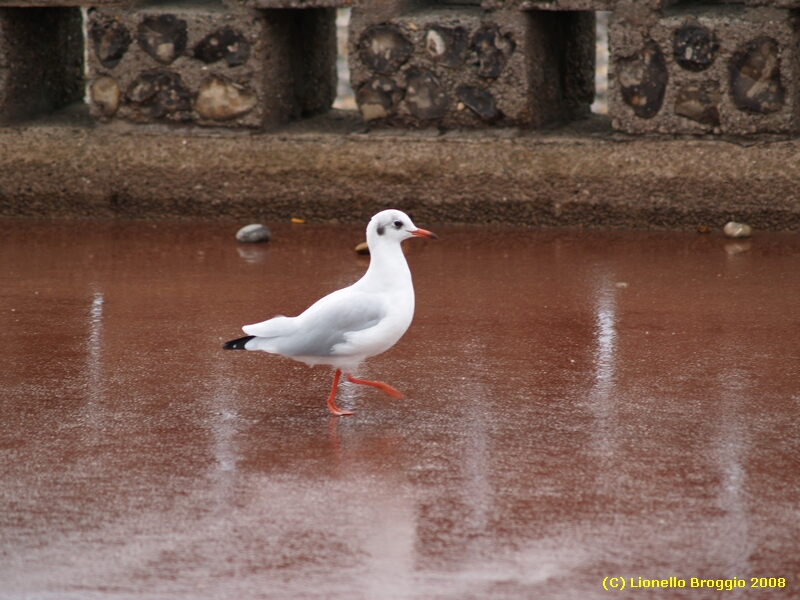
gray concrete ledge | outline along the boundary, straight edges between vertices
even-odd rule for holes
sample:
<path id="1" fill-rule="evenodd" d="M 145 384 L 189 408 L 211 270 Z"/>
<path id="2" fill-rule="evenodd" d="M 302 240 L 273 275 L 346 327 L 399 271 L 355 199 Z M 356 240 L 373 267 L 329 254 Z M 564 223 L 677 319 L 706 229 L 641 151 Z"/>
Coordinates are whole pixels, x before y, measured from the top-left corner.
<path id="1" fill-rule="evenodd" d="M 207 219 L 285 221 L 297 216 L 311 222 L 363 222 L 377 210 L 391 205 L 409 211 L 419 223 L 455 223 L 558 227 L 692 229 L 701 224 L 718 230 L 730 219 L 744 221 L 761 230 L 800 231 L 800 140 L 770 139 L 741 143 L 711 138 L 633 138 L 613 134 L 607 122 L 599 118 L 556 132 L 536 133 L 507 130 L 476 132 L 439 132 L 366 131 L 356 115 L 338 111 L 269 133 L 249 134 L 204 130 L 120 129 L 92 125 L 81 106 L 21 127 L 0 129 L 0 216 L 73 219 Z"/>

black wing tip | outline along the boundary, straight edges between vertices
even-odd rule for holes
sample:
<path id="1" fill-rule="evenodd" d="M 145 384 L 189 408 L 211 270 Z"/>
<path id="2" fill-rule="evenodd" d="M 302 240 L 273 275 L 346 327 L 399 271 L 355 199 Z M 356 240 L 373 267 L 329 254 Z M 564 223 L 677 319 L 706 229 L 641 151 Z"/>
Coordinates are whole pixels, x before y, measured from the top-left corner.
<path id="1" fill-rule="evenodd" d="M 240 338 L 226 342 L 223 346 L 223 349 L 228 350 L 241 350 L 246 349 L 245 346 L 248 341 L 252 340 L 256 336 L 247 336 Z"/>

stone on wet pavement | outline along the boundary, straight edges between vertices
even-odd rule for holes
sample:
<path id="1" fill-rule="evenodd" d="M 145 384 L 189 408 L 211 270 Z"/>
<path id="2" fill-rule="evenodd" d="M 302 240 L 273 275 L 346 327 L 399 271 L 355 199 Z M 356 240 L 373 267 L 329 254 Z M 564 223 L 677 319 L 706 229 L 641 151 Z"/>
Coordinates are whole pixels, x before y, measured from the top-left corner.
<path id="1" fill-rule="evenodd" d="M 244 243 L 257 243 L 270 242 L 272 235 L 271 230 L 265 225 L 258 223 L 247 225 L 239 229 L 236 234 L 237 241 Z"/>
<path id="2" fill-rule="evenodd" d="M 726 236 L 732 238 L 746 238 L 752 236 L 752 228 L 747 224 L 731 221 L 724 226 L 723 230 Z"/>

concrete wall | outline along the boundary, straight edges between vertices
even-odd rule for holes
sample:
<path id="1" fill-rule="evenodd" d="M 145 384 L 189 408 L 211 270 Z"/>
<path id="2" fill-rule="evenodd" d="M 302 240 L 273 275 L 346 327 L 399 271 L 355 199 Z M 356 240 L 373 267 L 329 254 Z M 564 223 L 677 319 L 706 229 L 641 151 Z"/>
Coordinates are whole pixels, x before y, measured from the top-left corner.
<path id="1" fill-rule="evenodd" d="M 765 147 L 794 148 L 800 124 L 800 0 L 695 3 L 666 0 L 353 0 L 210 0 L 130 2 L 97 1 L 86 7 L 72 0 L 0 0 L 0 168 L 0 214 L 10 216 L 245 218 L 248 213 L 281 219 L 298 212 L 313 220 L 360 220 L 365 212 L 386 204 L 409 207 L 440 221 L 526 225 L 685 228 L 745 216 L 762 228 L 800 230 L 792 153 L 764 151 Z M 349 68 L 359 113 L 329 113 L 336 92 L 336 7 L 353 5 L 349 33 Z M 609 32 L 609 117 L 593 116 L 595 50 L 594 19 L 596 10 L 612 10 Z M 161 148 L 177 144 L 175 151 L 200 169 L 192 176 L 206 183 L 193 185 L 182 176 L 193 169 L 182 163 L 175 172 L 164 172 Z M 74 142 L 84 145 L 68 165 L 92 185 L 84 185 L 54 156 Z M 223 139 L 229 164 L 204 152 Z M 47 116 L 78 101 L 87 90 L 88 116 L 79 108 Z M 441 139 L 463 142 L 458 152 L 442 155 Z M 211 176 L 228 182 L 210 196 Z M 725 151 L 733 141 L 742 145 L 734 160 Z M 287 140 L 294 144 L 286 155 L 272 153 Z M 781 173 L 777 181 L 763 181 L 762 172 Z M 654 177 L 639 177 L 641 166 L 647 165 Z M 20 171 L 19 152 L 39 153 L 27 156 Z M 317 143 L 332 155 L 322 161 Z M 732 172 L 721 156 L 742 168 Z M 464 148 L 483 150 L 460 156 Z"/>

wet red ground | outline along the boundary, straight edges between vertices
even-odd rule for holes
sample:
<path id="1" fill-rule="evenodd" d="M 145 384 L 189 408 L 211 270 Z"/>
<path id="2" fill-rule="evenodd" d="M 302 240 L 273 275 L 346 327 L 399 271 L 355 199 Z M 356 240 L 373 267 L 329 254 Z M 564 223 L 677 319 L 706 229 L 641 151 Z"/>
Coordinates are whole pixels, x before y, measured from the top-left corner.
<path id="1" fill-rule="evenodd" d="M 800 596 L 800 236 L 760 235 L 740 243 L 715 235 L 497 230 L 432 227 L 442 240 L 406 242 L 417 293 L 416 321 L 397 347 L 363 365 L 361 376 L 385 380 L 406 394 L 399 402 L 363 386 L 342 385 L 338 405 L 356 411 L 353 417 L 332 419 L 325 406 L 332 373 L 265 354 L 221 351 L 221 342 L 240 335 L 240 326 L 281 313 L 295 314 L 325 293 L 358 279 L 369 259 L 353 254 L 364 227 L 276 226 L 270 245 L 237 246 L 232 225 L 0 222 L 0 599 L 229 598 L 784 598 Z M 746 587 L 723 593 L 691 587 L 693 578 L 742 581 Z M 675 588 L 655 591 L 630 587 L 672 577 Z M 603 583 L 627 588 L 605 593 Z M 754 580 L 773 589 L 752 590 Z"/>

